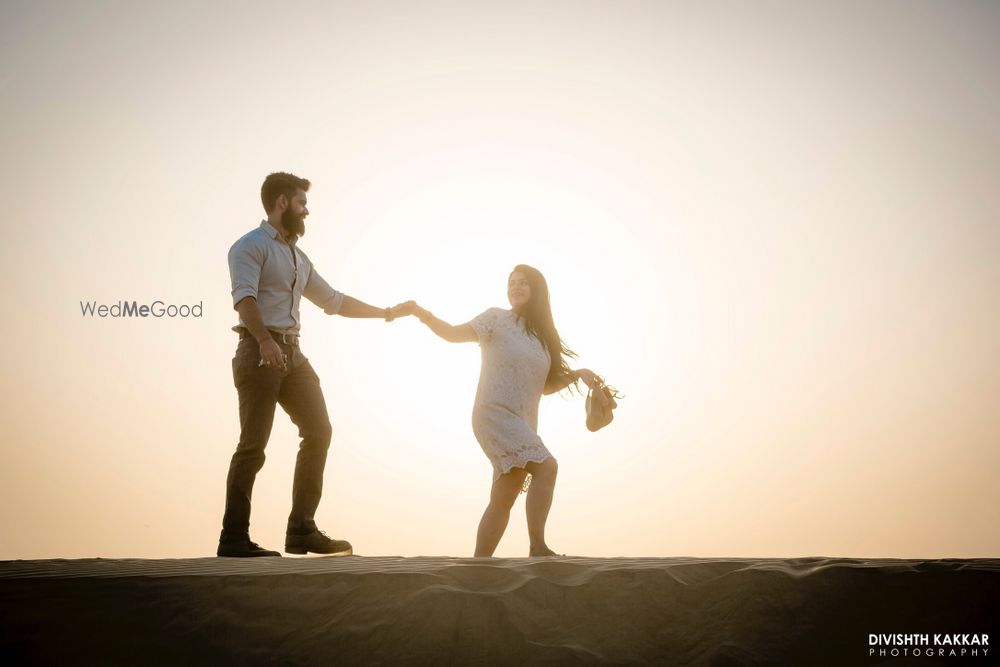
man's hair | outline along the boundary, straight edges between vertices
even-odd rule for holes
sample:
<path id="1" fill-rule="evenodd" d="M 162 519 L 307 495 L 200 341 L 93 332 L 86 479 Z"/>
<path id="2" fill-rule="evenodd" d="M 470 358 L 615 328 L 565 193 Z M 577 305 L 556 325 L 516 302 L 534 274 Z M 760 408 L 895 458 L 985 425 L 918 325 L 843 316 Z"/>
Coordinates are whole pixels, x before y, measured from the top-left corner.
<path id="1" fill-rule="evenodd" d="M 284 194 L 290 202 L 298 190 L 309 191 L 310 181 L 285 172 L 276 172 L 268 175 L 264 181 L 261 190 L 261 200 L 266 213 L 271 213 L 279 196 Z"/>

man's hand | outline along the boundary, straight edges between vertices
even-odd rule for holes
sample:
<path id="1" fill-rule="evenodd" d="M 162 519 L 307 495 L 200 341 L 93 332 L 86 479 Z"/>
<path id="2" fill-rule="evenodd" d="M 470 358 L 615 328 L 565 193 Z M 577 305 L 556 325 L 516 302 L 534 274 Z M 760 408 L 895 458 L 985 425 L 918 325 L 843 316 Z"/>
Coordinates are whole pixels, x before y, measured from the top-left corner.
<path id="1" fill-rule="evenodd" d="M 259 348 L 261 360 L 260 365 L 269 368 L 278 368 L 282 370 L 287 370 L 287 357 L 273 338 L 267 338 L 259 344 Z"/>

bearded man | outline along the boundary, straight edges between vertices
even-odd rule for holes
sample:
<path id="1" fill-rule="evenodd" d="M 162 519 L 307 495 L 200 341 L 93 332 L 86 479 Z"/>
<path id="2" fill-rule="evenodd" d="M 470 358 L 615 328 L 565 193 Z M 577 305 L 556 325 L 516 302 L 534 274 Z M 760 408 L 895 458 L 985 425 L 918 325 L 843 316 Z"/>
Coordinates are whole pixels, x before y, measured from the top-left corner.
<path id="1" fill-rule="evenodd" d="M 296 554 L 315 553 L 347 556 L 353 553 L 350 542 L 330 538 L 316 526 L 315 515 L 322 493 L 324 470 L 331 438 L 331 426 L 319 379 L 301 349 L 299 307 L 302 296 L 332 315 L 354 318 L 378 318 L 390 321 L 398 314 L 409 314 L 405 304 L 391 308 L 377 308 L 337 291 L 322 278 L 296 242 L 305 232 L 309 181 L 289 173 L 271 173 L 261 187 L 261 199 L 268 218 L 233 244 L 228 255 L 234 307 L 239 314 L 239 324 L 233 328 L 241 336 L 231 365 L 239 399 L 240 440 L 229 467 L 223 524 L 217 555 L 231 557 L 281 556 L 278 552 L 265 549 L 250 539 L 249 528 L 252 490 L 256 475 L 262 467 L 276 407 L 279 403 L 299 430 L 300 442 L 294 473 L 291 511 L 286 525 L 285 552 Z"/>

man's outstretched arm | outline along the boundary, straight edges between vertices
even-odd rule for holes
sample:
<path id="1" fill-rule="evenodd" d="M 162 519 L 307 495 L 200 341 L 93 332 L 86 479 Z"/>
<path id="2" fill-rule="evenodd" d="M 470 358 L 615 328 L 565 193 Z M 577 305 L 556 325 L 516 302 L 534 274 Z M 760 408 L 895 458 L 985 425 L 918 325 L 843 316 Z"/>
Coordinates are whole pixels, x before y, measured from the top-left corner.
<path id="1" fill-rule="evenodd" d="M 352 297 L 344 295 L 341 305 L 337 314 L 344 317 L 353 318 L 384 318 L 387 314 L 387 309 L 370 305 Z"/>
<path id="2" fill-rule="evenodd" d="M 412 313 L 409 302 L 397 305 L 391 308 L 373 306 L 353 297 L 348 296 L 334 289 L 313 269 L 303 292 L 304 296 L 321 308 L 328 314 L 352 318 L 385 318 L 388 322 L 397 317 L 401 317 Z"/>

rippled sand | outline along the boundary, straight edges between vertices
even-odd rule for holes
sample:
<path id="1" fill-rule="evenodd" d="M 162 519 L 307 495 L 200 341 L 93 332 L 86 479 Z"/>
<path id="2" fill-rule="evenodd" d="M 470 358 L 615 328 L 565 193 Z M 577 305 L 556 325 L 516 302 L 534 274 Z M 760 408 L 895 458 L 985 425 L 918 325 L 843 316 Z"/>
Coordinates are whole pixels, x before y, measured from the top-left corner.
<path id="1" fill-rule="evenodd" d="M 253 559 L 101 560 L 0 561 L 0 658 L 31 664 L 359 664 L 664 664 L 734 665 L 749 664 L 903 664 L 869 657 L 869 632 L 997 632 L 1000 560 L 871 560 L 840 558 L 759 559 L 720 558 L 510 559 L 401 558 L 397 557 L 287 558 Z"/>

